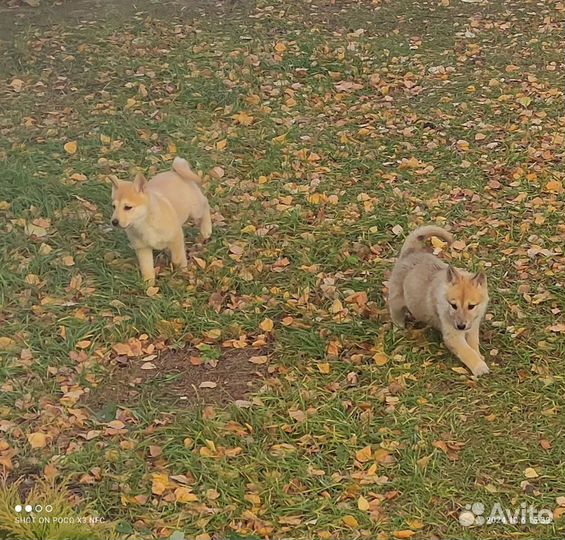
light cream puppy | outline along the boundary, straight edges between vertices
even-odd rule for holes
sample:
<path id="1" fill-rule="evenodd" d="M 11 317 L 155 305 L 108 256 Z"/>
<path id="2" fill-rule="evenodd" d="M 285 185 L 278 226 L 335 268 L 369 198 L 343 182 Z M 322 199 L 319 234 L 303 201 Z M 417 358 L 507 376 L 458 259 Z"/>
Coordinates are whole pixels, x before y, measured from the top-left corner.
<path id="1" fill-rule="evenodd" d="M 479 328 L 489 301 L 486 276 L 483 272 L 472 274 L 450 266 L 425 249 L 424 242 L 429 236 L 435 236 L 451 243 L 453 239 L 450 233 L 437 226 L 423 226 L 410 233 L 405 241 L 391 275 L 388 287 L 389 291 L 388 304 L 393 323 L 405 328 L 407 321 L 411 319 L 435 328 L 441 331 L 445 344 L 470 370 L 476 376 L 488 373 L 489 369 L 479 349 Z"/>
<path id="2" fill-rule="evenodd" d="M 212 225 L 208 200 L 201 191 L 199 185 L 201 178 L 192 171 L 186 160 L 176 156 L 173 162 L 171 171 L 159 173 L 148 182 L 142 174 L 138 174 L 133 182 L 121 181 L 112 177 L 112 202 L 113 206 L 112 225 L 123 228 L 136 252 L 143 279 L 151 284 L 155 281 L 155 272 L 153 258 L 153 250 L 170 250 L 172 263 L 182 269 L 187 267 L 187 261 L 183 229 L 183 224 L 190 218 L 199 226 L 202 237 L 207 240 L 212 234 Z"/>

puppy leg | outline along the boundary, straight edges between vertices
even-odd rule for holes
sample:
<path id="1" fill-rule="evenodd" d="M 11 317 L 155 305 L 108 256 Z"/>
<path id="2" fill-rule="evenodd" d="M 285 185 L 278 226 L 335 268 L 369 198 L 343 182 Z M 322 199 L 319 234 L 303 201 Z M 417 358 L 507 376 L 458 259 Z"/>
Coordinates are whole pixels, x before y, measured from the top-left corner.
<path id="1" fill-rule="evenodd" d="M 200 232 L 202 236 L 205 240 L 211 237 L 212 231 L 212 224 L 209 205 L 207 205 L 205 210 L 202 216 L 199 221 Z"/>
<path id="2" fill-rule="evenodd" d="M 460 332 L 445 332 L 443 336 L 444 341 L 448 348 L 469 368 L 473 375 L 478 376 L 489 372 L 489 368 L 479 353 L 470 346 L 467 342 L 464 334 Z"/>
<path id="3" fill-rule="evenodd" d="M 184 238 L 184 234 L 181 228 L 172 243 L 170 244 L 171 258 L 173 265 L 182 269 L 186 269 L 188 265 L 187 260 Z"/>
<path id="4" fill-rule="evenodd" d="M 394 324 L 401 328 L 405 328 L 407 321 L 407 315 L 409 312 L 405 304 L 404 298 L 402 293 L 394 293 L 389 295 L 388 302 L 390 315 L 392 320 Z"/>
<path id="5" fill-rule="evenodd" d="M 149 285 L 153 285 L 155 280 L 155 272 L 153 260 L 153 252 L 152 248 L 148 247 L 136 249 L 136 253 L 140 267 L 141 273 L 143 278 Z"/>
<path id="6" fill-rule="evenodd" d="M 480 352 L 479 343 L 479 325 L 476 325 L 471 328 L 467 334 L 466 338 L 467 342 L 471 348 L 477 352 L 482 359 L 485 359 Z"/>

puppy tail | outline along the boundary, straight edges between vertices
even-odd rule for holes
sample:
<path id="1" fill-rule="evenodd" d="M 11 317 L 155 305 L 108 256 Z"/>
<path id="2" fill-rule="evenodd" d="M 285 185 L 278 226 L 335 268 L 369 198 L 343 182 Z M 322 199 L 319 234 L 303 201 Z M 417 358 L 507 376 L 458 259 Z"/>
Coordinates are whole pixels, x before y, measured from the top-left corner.
<path id="1" fill-rule="evenodd" d="M 185 159 L 177 156 L 174 160 L 172 166 L 173 171 L 183 178 L 183 179 L 193 181 L 199 184 L 203 182 L 200 176 L 193 172 L 188 163 Z"/>
<path id="2" fill-rule="evenodd" d="M 402 257 L 414 252 L 424 250 L 424 241 L 431 236 L 435 236 L 445 241 L 449 244 L 451 244 L 453 240 L 453 235 L 439 226 L 430 225 L 426 226 L 421 226 L 410 233 L 406 239 L 401 249 L 400 256 Z"/>

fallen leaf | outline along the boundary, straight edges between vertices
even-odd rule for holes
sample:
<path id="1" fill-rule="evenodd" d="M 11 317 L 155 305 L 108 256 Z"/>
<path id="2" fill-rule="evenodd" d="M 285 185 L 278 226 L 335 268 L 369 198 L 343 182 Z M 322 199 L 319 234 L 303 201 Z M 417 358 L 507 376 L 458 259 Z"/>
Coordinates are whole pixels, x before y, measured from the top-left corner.
<path id="1" fill-rule="evenodd" d="M 68 142 L 64 145 L 64 149 L 68 154 L 72 155 L 76 153 L 78 146 L 76 141 L 71 141 L 69 142 Z"/>
<path id="2" fill-rule="evenodd" d="M 342 522 L 347 526 L 355 529 L 359 527 L 359 524 L 357 520 L 354 516 L 350 515 L 346 515 L 342 517 Z"/>
<path id="3" fill-rule="evenodd" d="M 159 287 L 151 286 L 146 289 L 146 295 L 150 297 L 153 297 L 157 295 L 159 291 Z"/>
<path id="4" fill-rule="evenodd" d="M 274 324 L 272 320 L 269 318 L 265 318 L 259 325 L 261 329 L 265 332 L 271 332 L 273 329 Z"/>
<path id="5" fill-rule="evenodd" d="M 153 473 L 152 478 L 152 493 L 156 495 L 162 495 L 165 491 L 171 487 L 171 483 L 167 474 L 161 473 Z"/>
<path id="6" fill-rule="evenodd" d="M 411 538 L 415 533 L 416 535 L 415 531 L 409 530 L 401 530 L 399 531 L 394 531 L 393 534 L 394 537 L 400 539 L 404 539 Z"/>
<path id="7" fill-rule="evenodd" d="M 174 492 L 175 500 L 178 503 L 188 503 L 198 501 L 198 497 L 193 493 L 191 493 L 190 489 L 186 487 L 182 486 L 177 488 Z"/>
<path id="8" fill-rule="evenodd" d="M 374 363 L 378 366 L 382 366 L 386 364 L 389 360 L 388 356 L 383 352 L 378 352 L 372 357 L 374 361 Z"/>
<path id="9" fill-rule="evenodd" d="M 156 365 L 154 363 L 150 362 L 145 362 L 141 365 L 140 369 L 145 370 L 151 370 L 156 369 Z"/>
<path id="10" fill-rule="evenodd" d="M 358 498 L 357 505 L 359 510 L 364 511 L 365 511 L 369 510 L 370 506 L 368 501 L 365 497 L 361 496 Z"/>
<path id="11" fill-rule="evenodd" d="M 539 475 L 535 469 L 528 467 L 530 468 L 526 468 L 524 472 L 524 476 L 529 479 L 537 478 Z"/>
<path id="12" fill-rule="evenodd" d="M 368 462 L 372 457 L 372 450 L 371 446 L 367 446 L 362 449 L 356 452 L 355 456 L 356 460 L 362 463 Z"/>
<path id="13" fill-rule="evenodd" d="M 325 374 L 329 374 L 331 371 L 331 367 L 329 363 L 328 363 L 322 362 L 324 363 L 318 363 L 317 365 L 319 372 Z"/>
<path id="14" fill-rule="evenodd" d="M 13 339 L 8 337 L 4 336 L 0 337 L 0 350 L 5 350 L 10 349 L 15 346 L 15 342 L 16 343 Z"/>
<path id="15" fill-rule="evenodd" d="M 268 357 L 264 355 L 260 355 L 262 356 L 253 356 L 249 358 L 248 359 L 249 362 L 255 364 L 259 365 L 266 364 L 268 360 Z"/>
<path id="16" fill-rule="evenodd" d="M 199 388 L 203 388 L 212 389 L 217 387 L 217 383 L 212 381 L 205 381 L 200 383 Z"/>
<path id="17" fill-rule="evenodd" d="M 18 93 L 22 91 L 24 84 L 24 82 L 20 79 L 14 78 L 10 83 L 10 85 L 14 91 Z"/>
<path id="18" fill-rule="evenodd" d="M 27 438 L 32 448 L 42 448 L 46 446 L 47 440 L 45 434 L 40 432 L 35 432 L 28 435 Z"/>

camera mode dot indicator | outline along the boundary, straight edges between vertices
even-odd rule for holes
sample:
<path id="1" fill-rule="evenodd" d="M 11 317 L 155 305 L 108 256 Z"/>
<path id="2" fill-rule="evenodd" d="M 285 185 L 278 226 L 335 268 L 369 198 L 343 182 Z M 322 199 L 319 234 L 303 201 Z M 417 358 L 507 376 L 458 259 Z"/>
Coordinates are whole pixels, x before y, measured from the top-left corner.
<path id="1" fill-rule="evenodd" d="M 22 509 L 22 505 L 18 504 L 19 505 L 16 505 L 14 509 L 15 511 L 15 512 L 19 513 L 21 512 L 23 508 Z"/>

